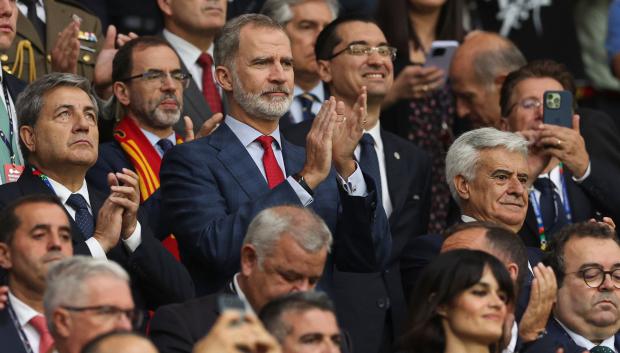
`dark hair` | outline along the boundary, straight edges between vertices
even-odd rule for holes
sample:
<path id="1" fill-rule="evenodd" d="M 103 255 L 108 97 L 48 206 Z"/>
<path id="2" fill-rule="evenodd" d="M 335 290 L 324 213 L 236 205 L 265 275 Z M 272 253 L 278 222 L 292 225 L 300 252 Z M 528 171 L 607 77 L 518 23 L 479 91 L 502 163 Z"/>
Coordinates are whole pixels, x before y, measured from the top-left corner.
<path id="1" fill-rule="evenodd" d="M 176 55 L 176 51 L 168 42 L 162 38 L 153 36 L 143 36 L 132 39 L 119 48 L 113 59 L 112 70 L 112 81 L 114 82 L 123 80 L 130 76 L 133 69 L 133 52 L 136 50 L 142 50 L 153 47 L 164 46 L 170 48 Z"/>
<path id="2" fill-rule="evenodd" d="M 562 285 L 566 269 L 565 265 L 564 250 L 567 242 L 574 238 L 585 238 L 608 239 L 612 240 L 620 247 L 620 242 L 615 231 L 608 226 L 598 223 L 582 222 L 568 225 L 562 228 L 559 232 L 554 235 L 549 244 L 549 251 L 544 259 L 544 263 L 552 268 L 555 274 L 559 289 Z"/>
<path id="3" fill-rule="evenodd" d="M 124 337 L 131 337 L 140 338 L 150 342 L 147 337 L 142 334 L 137 332 L 117 330 L 107 332 L 97 336 L 85 344 L 79 353 L 97 353 L 99 350 L 102 343 L 109 338 Z"/>
<path id="4" fill-rule="evenodd" d="M 515 87 L 524 80 L 532 78 L 550 78 L 559 82 L 565 90 L 570 91 L 574 97 L 576 89 L 574 78 L 565 65 L 552 60 L 537 60 L 531 62 L 520 68 L 512 72 L 508 75 L 503 83 L 500 93 L 500 103 L 501 113 L 503 117 L 509 116 L 509 110 L 512 104 L 510 101 Z M 573 108 L 576 108 L 576 98 L 573 101 Z"/>
<path id="5" fill-rule="evenodd" d="M 376 24 L 375 20 L 369 17 L 357 15 L 350 16 L 345 16 L 339 17 L 327 25 L 323 29 L 318 35 L 315 46 L 315 55 L 317 60 L 328 60 L 333 53 L 334 48 L 343 40 L 337 35 L 337 29 L 343 24 L 351 22 L 360 22 Z"/>
<path id="6" fill-rule="evenodd" d="M 514 302 L 515 298 L 512 281 L 505 267 L 498 259 L 487 253 L 476 250 L 459 249 L 442 253 L 423 270 L 412 297 L 410 312 L 410 326 L 401 343 L 404 349 L 410 352 L 421 353 L 427 353 L 444 352 L 446 345 L 446 339 L 441 317 L 437 312 L 438 307 L 442 305 L 448 305 L 463 292 L 480 281 L 485 267 L 488 266 L 493 274 L 500 288 L 507 295 L 507 304 Z M 499 342 L 491 346 L 491 352 L 499 351 Z"/>
<path id="7" fill-rule="evenodd" d="M 421 42 L 419 37 L 411 25 L 408 14 L 410 7 L 408 0 L 380 0 L 377 8 L 376 15 L 377 23 L 383 31 L 389 43 L 398 49 L 398 53 L 406 56 L 408 62 L 409 44 L 409 40 L 413 41 L 413 45 L 415 49 L 421 48 Z M 463 17 L 464 9 L 463 0 L 447 0 L 441 9 L 436 28 L 435 34 L 436 40 L 456 40 L 461 42 L 466 34 L 463 25 Z M 431 48 L 424 48 L 427 50 Z"/>
<path id="8" fill-rule="evenodd" d="M 313 309 L 317 309 L 323 311 L 327 311 L 335 314 L 334 306 L 332 302 L 326 294 L 322 292 L 314 292 L 297 292 L 272 300 L 263 307 L 260 312 L 259 317 L 268 332 L 270 332 L 279 342 L 283 342 L 286 336 L 290 333 L 291 329 L 290 324 L 283 321 L 282 318 L 285 313 L 293 311 L 300 312 L 305 312 Z"/>
<path id="9" fill-rule="evenodd" d="M 16 213 L 16 209 L 24 205 L 36 203 L 44 203 L 57 205 L 63 210 L 65 209 L 60 200 L 56 195 L 42 194 L 32 194 L 19 198 L 8 205 L 0 212 L 0 242 L 7 244 L 10 244 L 13 238 L 15 232 L 22 222 Z"/>
<path id="10" fill-rule="evenodd" d="M 490 248 L 495 250 L 509 261 L 518 265 L 518 275 L 516 280 L 515 291 L 516 297 L 524 283 L 526 274 L 528 270 L 528 260 L 527 251 L 525 245 L 520 237 L 512 231 L 502 226 L 495 223 L 479 221 L 474 222 L 460 223 L 447 229 L 443 235 L 446 239 L 456 233 L 470 229 L 476 229 L 480 228 L 486 230 L 485 237 Z"/>

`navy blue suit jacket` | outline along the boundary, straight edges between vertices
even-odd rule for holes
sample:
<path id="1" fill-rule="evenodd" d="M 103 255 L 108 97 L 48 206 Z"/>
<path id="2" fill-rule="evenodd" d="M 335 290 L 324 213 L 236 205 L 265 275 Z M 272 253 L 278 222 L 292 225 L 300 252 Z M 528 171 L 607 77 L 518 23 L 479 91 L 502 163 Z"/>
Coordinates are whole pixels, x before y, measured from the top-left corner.
<path id="1" fill-rule="evenodd" d="M 570 336 L 555 319 L 551 317 L 546 327 L 547 334 L 526 347 L 522 352 L 527 353 L 556 352 L 557 348 L 562 347 L 564 348 L 564 353 L 583 353 L 586 349 L 577 345 Z M 616 351 L 620 351 L 620 334 L 615 334 L 615 347 Z"/>
<path id="2" fill-rule="evenodd" d="M 12 321 L 8 310 L 4 309 L 5 310 L 0 310 L 0 340 L 3 352 L 20 353 L 26 353 L 24 346 L 20 338 L 17 330 Z"/>
<path id="3" fill-rule="evenodd" d="M 169 224 L 178 241 L 181 258 L 188 268 L 196 284 L 198 295 L 212 293 L 218 290 L 239 268 L 241 246 L 248 226 L 256 214 L 268 207 L 287 204 L 301 205 L 300 200 L 287 181 L 270 190 L 265 179 L 244 147 L 226 124 L 222 125 L 209 136 L 176 146 L 165 155 L 160 173 L 162 198 L 162 215 Z M 327 263 L 321 283 L 327 291 L 333 290 L 340 272 L 371 272 L 383 269 L 391 247 L 391 239 L 385 214 L 376 201 L 376 192 L 372 178 L 365 176 L 369 193 L 367 197 L 350 197 L 338 186 L 334 169 L 329 175 L 314 191 L 314 201 L 311 206 L 324 220 L 334 235 L 333 249 Z M 287 176 L 302 170 L 305 159 L 305 150 L 282 139 L 282 152 Z"/>
<path id="4" fill-rule="evenodd" d="M 161 305 L 171 303 L 183 301 L 193 297 L 194 293 L 193 283 L 187 271 L 152 235 L 144 219 L 145 215 L 140 210 L 139 217 L 142 229 L 142 242 L 133 253 L 129 253 L 120 242 L 106 254 L 109 259 L 118 262 L 131 275 L 132 288 L 137 307 L 142 308 L 154 309 Z M 22 196 L 34 194 L 55 194 L 52 190 L 43 183 L 39 177 L 33 175 L 28 166 L 17 182 L 0 185 L 0 209 Z M 86 255 L 90 256 L 90 252 L 82 234 L 73 218 L 67 212 L 72 228 L 72 239 L 74 254 Z M 95 219 L 106 198 L 106 196 L 89 187 L 89 198 Z"/>

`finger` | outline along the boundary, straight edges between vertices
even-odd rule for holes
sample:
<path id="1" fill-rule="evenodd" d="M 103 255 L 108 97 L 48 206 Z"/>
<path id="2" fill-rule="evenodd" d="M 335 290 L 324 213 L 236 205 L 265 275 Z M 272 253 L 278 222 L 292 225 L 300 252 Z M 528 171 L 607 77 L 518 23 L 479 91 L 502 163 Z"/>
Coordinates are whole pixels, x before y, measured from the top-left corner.
<path id="1" fill-rule="evenodd" d="M 190 117 L 188 116 L 184 116 L 183 118 L 185 125 L 184 131 L 185 133 L 185 140 L 187 141 L 191 141 L 195 139 L 195 137 L 193 129 L 193 123 Z"/>
<path id="2" fill-rule="evenodd" d="M 137 173 L 132 170 L 128 168 L 122 168 L 122 173 L 128 176 L 129 176 L 137 181 L 139 180 L 139 177 Z"/>
<path id="3" fill-rule="evenodd" d="M 109 199 L 113 204 L 126 210 L 133 211 L 133 212 L 137 211 L 138 207 L 137 203 L 127 198 L 110 195 Z"/>
<path id="4" fill-rule="evenodd" d="M 139 35 L 133 32 L 131 32 L 127 35 L 132 39 L 134 39 L 139 37 Z"/>
<path id="5" fill-rule="evenodd" d="M 207 136 L 211 134 L 219 125 L 223 120 L 225 116 L 221 113 L 216 113 L 210 118 L 205 121 L 202 126 L 199 132 L 198 136 L 201 137 Z"/>
<path id="6" fill-rule="evenodd" d="M 111 188 L 110 188 L 112 192 L 119 196 L 124 195 L 133 195 L 133 194 L 135 191 L 133 187 L 129 186 L 111 186 Z"/>
<path id="7" fill-rule="evenodd" d="M 580 134 L 580 117 L 578 114 L 574 114 L 572 120 L 572 129 L 578 133 Z"/>
<path id="8" fill-rule="evenodd" d="M 119 184 L 118 180 L 115 174 L 113 173 L 108 173 L 107 179 L 108 181 L 108 185 L 111 186 L 118 186 Z"/>
<path id="9" fill-rule="evenodd" d="M 107 29 L 102 49 L 114 49 L 116 34 L 116 29 L 114 25 L 109 25 Z"/>
<path id="10" fill-rule="evenodd" d="M 613 229 L 615 230 L 616 226 L 615 227 L 615 223 L 611 217 L 603 217 L 603 222 L 608 225 Z"/>

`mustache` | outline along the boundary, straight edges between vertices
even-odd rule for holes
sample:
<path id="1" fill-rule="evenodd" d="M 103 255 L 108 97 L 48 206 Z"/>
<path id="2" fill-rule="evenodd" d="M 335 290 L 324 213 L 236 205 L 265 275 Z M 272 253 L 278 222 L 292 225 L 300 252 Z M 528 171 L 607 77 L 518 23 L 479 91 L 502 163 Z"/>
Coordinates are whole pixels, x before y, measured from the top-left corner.
<path id="1" fill-rule="evenodd" d="M 66 257 L 60 250 L 52 250 L 48 252 L 42 257 L 42 259 L 44 262 L 48 262 L 54 260 L 58 260 L 62 259 Z"/>
<path id="2" fill-rule="evenodd" d="M 176 95 L 169 93 L 164 93 L 166 94 L 162 95 L 157 103 L 157 105 L 161 104 L 163 101 L 168 100 L 173 100 L 176 104 L 180 106 L 179 100 Z"/>
<path id="3" fill-rule="evenodd" d="M 262 91 L 261 94 L 276 93 L 284 93 L 288 95 L 292 94 L 291 93 L 290 90 L 287 86 L 283 85 L 277 85 L 268 88 Z"/>

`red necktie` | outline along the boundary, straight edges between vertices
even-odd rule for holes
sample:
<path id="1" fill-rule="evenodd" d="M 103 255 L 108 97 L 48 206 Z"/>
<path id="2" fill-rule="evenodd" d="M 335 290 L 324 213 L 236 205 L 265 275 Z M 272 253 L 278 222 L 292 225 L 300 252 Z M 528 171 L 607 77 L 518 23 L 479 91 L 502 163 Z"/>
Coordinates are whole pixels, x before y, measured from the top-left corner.
<path id="1" fill-rule="evenodd" d="M 271 136 L 261 136 L 256 139 L 261 145 L 264 151 L 263 158 L 262 158 L 266 176 L 268 184 L 270 189 L 272 189 L 279 184 L 284 181 L 284 177 L 283 173 L 278 164 L 273 151 L 272 147 L 272 143 L 275 139 Z"/>
<path id="2" fill-rule="evenodd" d="M 42 315 L 38 315 L 34 317 L 28 322 L 35 328 L 35 330 L 39 333 L 40 337 L 39 348 L 39 353 L 44 353 L 48 352 L 53 345 L 54 341 L 48 329 L 45 319 Z"/>
<path id="3" fill-rule="evenodd" d="M 202 53 L 196 62 L 203 68 L 202 79 L 202 85 L 203 95 L 213 113 L 222 113 L 222 107 L 221 98 L 218 91 L 213 79 L 211 66 L 213 65 L 213 60 L 210 54 L 206 53 Z"/>

